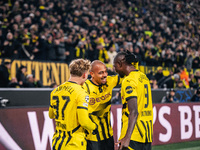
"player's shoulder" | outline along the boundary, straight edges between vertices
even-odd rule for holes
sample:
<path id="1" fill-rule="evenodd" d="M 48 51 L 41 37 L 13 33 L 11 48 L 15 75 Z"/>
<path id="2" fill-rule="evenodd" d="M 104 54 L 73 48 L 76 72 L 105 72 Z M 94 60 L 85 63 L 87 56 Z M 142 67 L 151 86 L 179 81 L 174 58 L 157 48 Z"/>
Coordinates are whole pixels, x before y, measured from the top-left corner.
<path id="1" fill-rule="evenodd" d="M 141 72 L 137 70 L 135 71 L 130 72 L 128 76 L 126 76 L 122 82 L 122 84 L 128 84 L 137 83 L 138 82 L 138 78 L 140 73 Z"/>
<path id="2" fill-rule="evenodd" d="M 116 82 L 120 79 L 119 75 L 110 75 L 108 76 L 107 77 L 107 82 L 111 82 L 111 83 L 116 81 Z"/>
<path id="3" fill-rule="evenodd" d="M 84 85 L 88 85 L 92 84 L 90 80 L 91 79 L 87 79 L 84 83 L 83 85 L 86 86 Z"/>
<path id="4" fill-rule="evenodd" d="M 113 79 L 118 78 L 118 75 L 109 75 L 108 74 L 107 79 Z"/>

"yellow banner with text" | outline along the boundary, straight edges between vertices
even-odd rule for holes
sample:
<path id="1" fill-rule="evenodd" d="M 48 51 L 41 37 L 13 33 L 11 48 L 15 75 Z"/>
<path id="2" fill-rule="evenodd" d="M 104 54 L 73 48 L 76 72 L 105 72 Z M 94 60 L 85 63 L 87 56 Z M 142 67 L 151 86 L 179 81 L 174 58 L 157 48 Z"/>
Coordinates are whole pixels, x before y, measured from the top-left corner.
<path id="1" fill-rule="evenodd" d="M 43 83 L 43 86 L 48 86 L 52 84 L 50 83 L 56 82 L 58 86 L 59 85 L 63 83 L 69 79 L 69 75 L 70 75 L 69 71 L 68 64 L 63 63 L 47 62 L 30 61 L 26 60 L 13 60 L 11 63 L 11 78 L 14 77 L 16 77 L 17 70 L 19 69 L 21 65 L 23 65 L 27 67 L 27 75 L 29 74 L 33 74 L 36 79 L 39 80 Z M 0 60 L 0 64 L 2 64 L 2 62 L 8 61 L 12 61 L 11 60 L 7 59 L 2 60 L 1 58 Z"/>

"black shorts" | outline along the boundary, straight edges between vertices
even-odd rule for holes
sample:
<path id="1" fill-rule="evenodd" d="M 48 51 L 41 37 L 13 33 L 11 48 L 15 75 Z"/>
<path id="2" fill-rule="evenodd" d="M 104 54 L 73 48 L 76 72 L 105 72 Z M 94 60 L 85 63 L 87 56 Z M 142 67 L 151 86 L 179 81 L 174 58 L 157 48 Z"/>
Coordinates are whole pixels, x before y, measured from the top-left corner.
<path id="1" fill-rule="evenodd" d="M 134 149 L 135 150 L 151 150 L 151 143 L 145 142 L 147 143 L 143 143 L 134 141 L 131 140 L 129 144 L 130 150 Z"/>
<path id="2" fill-rule="evenodd" d="M 91 141 L 87 140 L 87 150 L 114 150 L 114 140 L 112 136 L 111 138 L 97 142 L 95 141 Z"/>

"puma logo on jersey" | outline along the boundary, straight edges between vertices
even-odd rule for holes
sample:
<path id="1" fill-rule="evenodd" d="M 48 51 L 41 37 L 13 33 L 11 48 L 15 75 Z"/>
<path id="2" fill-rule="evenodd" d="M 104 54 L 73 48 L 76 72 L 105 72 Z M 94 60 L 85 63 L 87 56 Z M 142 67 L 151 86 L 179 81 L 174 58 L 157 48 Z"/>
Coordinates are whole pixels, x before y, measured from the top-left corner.
<path id="1" fill-rule="evenodd" d="M 93 91 L 93 93 L 97 95 L 97 93 Z"/>

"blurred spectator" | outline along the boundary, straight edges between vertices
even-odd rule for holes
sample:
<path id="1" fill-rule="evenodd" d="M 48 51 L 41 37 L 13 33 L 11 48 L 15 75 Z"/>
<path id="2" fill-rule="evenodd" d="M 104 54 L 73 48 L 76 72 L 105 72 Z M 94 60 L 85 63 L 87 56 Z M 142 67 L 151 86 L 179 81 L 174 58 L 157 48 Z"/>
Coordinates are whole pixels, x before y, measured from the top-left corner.
<path id="1" fill-rule="evenodd" d="M 154 78 L 155 80 L 154 74 L 153 76 L 153 71 L 151 69 L 147 75 L 147 78 L 150 80 Z"/>
<path id="2" fill-rule="evenodd" d="M 197 81 L 195 77 L 194 78 L 194 74 L 190 73 L 192 74 L 189 74 L 189 86 L 191 89 L 196 88 L 197 88 L 196 85 L 197 85 Z"/>
<path id="3" fill-rule="evenodd" d="M 200 54 L 199 50 L 196 54 L 196 55 L 193 60 L 192 64 L 192 68 L 200 68 Z"/>
<path id="4" fill-rule="evenodd" d="M 162 57 L 162 60 L 164 64 L 164 67 L 172 67 L 173 65 L 174 57 L 173 53 L 174 54 L 172 50 L 169 48 L 167 48 L 163 51 L 164 53 Z"/>
<path id="5" fill-rule="evenodd" d="M 47 52 L 46 56 L 46 60 L 56 61 L 56 53 L 55 46 L 54 42 L 53 37 L 50 33 L 48 36 L 47 34 L 46 47 L 46 52 Z"/>
<path id="6" fill-rule="evenodd" d="M 26 82 L 24 83 L 24 87 L 30 88 L 34 88 L 43 87 L 42 83 L 38 80 L 34 78 L 32 74 L 30 74 L 26 76 Z"/>
<path id="7" fill-rule="evenodd" d="M 20 88 L 21 86 L 17 80 L 17 78 L 13 77 L 10 81 L 8 85 L 9 88 Z"/>
<path id="8" fill-rule="evenodd" d="M 198 87 L 197 90 L 196 90 L 194 95 L 192 96 L 191 101 L 192 102 L 200 102 L 200 87 Z"/>
<path id="9" fill-rule="evenodd" d="M 9 83 L 10 79 L 10 72 L 11 66 L 11 62 L 5 61 L 0 67 L 0 87 L 7 87 Z"/>
<path id="10" fill-rule="evenodd" d="M 75 50 L 76 48 L 76 58 L 83 58 L 83 60 L 86 56 L 86 50 L 84 46 L 84 42 L 80 41 L 76 47 Z"/>
<path id="11" fill-rule="evenodd" d="M 59 32 L 57 32 L 56 39 L 54 40 L 55 44 L 56 53 L 57 61 L 61 62 L 65 62 L 66 56 L 65 52 L 66 50 L 65 44 L 64 41 L 64 36 Z"/>
<path id="12" fill-rule="evenodd" d="M 186 72 L 184 67 L 179 67 L 178 71 L 179 70 L 180 79 L 183 83 L 186 88 L 189 88 L 189 80 L 188 82 L 189 78 L 188 80 L 189 77 L 187 73 Z"/>
<path id="13" fill-rule="evenodd" d="M 110 59 L 109 58 L 106 48 L 101 44 L 99 44 L 97 45 L 98 53 L 98 59 L 103 62 L 106 63 L 108 63 Z"/>
<path id="14" fill-rule="evenodd" d="M 174 88 L 177 89 L 183 89 L 187 88 L 184 81 L 182 80 L 178 80 L 175 85 Z"/>
<path id="15" fill-rule="evenodd" d="M 158 89 L 158 86 L 157 81 L 154 76 L 150 81 L 151 89 Z"/>
<path id="16" fill-rule="evenodd" d="M 163 72 L 163 71 L 162 67 L 158 66 L 160 67 L 157 67 L 157 71 L 154 76 L 157 82 L 159 82 L 159 80 L 160 80 L 164 77 Z"/>
<path id="17" fill-rule="evenodd" d="M 177 103 L 180 101 L 176 98 L 175 94 L 175 90 L 173 89 L 171 89 L 166 92 L 166 96 L 163 97 L 161 101 L 161 103 Z"/>
<path id="18" fill-rule="evenodd" d="M 28 38 L 27 36 L 22 39 L 23 42 L 21 46 L 19 57 L 22 59 L 28 59 L 33 60 L 35 56 L 34 57 L 33 51 L 37 51 L 37 48 L 33 47 L 30 45 L 30 41 L 29 36 Z"/>
<path id="19" fill-rule="evenodd" d="M 115 51 L 115 47 L 111 46 L 109 49 L 108 54 L 109 60 L 108 64 L 114 65 L 113 64 L 114 58 L 117 54 L 116 49 Z"/>
<path id="20" fill-rule="evenodd" d="M 175 75 L 171 74 L 166 78 L 165 77 L 164 81 L 161 81 L 163 82 L 159 84 L 159 88 L 164 88 L 164 87 L 169 89 L 174 88 L 176 87 L 177 83 L 180 79 L 180 76 L 177 74 L 173 74 Z"/>
<path id="21" fill-rule="evenodd" d="M 194 76 L 197 82 L 200 77 L 200 69 L 197 69 L 196 71 L 195 69 Z"/>
<path id="22" fill-rule="evenodd" d="M 184 63 L 184 57 L 182 51 L 179 50 L 175 52 L 175 62 L 173 62 L 177 65 L 175 66 L 182 66 Z"/>
<path id="23" fill-rule="evenodd" d="M 32 52 L 34 55 L 34 59 L 37 60 L 45 60 L 46 58 L 47 53 L 46 52 L 45 43 L 44 39 L 43 39 L 35 33 L 34 33 L 32 34 L 31 35 L 31 39 L 30 44 L 33 49 Z"/>
<path id="24" fill-rule="evenodd" d="M 193 54 L 192 50 L 190 50 L 187 52 L 187 56 L 185 60 L 185 65 L 188 72 L 190 72 L 192 68 L 193 56 L 192 52 Z"/>
<path id="25" fill-rule="evenodd" d="M 2 57 L 7 58 L 17 59 L 18 58 L 19 48 L 19 43 L 17 43 L 13 37 L 13 34 L 10 32 L 9 32 L 6 37 L 7 37 L 3 44 L 2 53 Z"/>
<path id="26" fill-rule="evenodd" d="M 17 71 L 16 76 L 17 80 L 22 87 L 23 85 L 26 81 L 26 75 L 27 67 L 22 65 L 21 65 L 19 69 Z"/>

